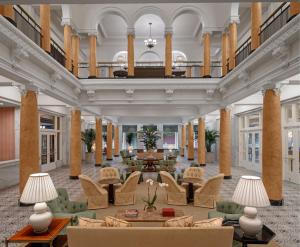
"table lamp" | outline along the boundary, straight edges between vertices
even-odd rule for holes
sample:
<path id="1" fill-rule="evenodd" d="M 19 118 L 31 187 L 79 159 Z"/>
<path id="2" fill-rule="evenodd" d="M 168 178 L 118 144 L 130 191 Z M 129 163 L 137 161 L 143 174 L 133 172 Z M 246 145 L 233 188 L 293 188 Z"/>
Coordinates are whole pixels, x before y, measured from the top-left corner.
<path id="1" fill-rule="evenodd" d="M 22 194 L 20 200 L 21 203 L 30 204 L 35 203 L 34 208 L 35 213 L 31 215 L 29 219 L 29 223 L 32 227 L 34 232 L 40 234 L 38 233 L 43 233 L 47 231 L 50 224 L 52 220 L 52 214 L 49 210 L 46 202 L 54 199 L 58 197 L 58 195 L 53 183 L 48 173 L 36 173 L 30 175 L 25 186 Z"/>
<path id="2" fill-rule="evenodd" d="M 237 203 L 245 206 L 244 211 L 244 215 L 240 217 L 239 221 L 240 227 L 243 231 L 245 237 L 251 238 L 255 238 L 257 234 L 261 231 L 263 225 L 260 219 L 256 217 L 257 215 L 257 211 L 256 207 L 266 207 L 270 205 L 269 199 L 262 181 L 260 177 L 254 176 L 242 176 L 239 181 L 237 185 L 233 195 L 232 200 Z"/>

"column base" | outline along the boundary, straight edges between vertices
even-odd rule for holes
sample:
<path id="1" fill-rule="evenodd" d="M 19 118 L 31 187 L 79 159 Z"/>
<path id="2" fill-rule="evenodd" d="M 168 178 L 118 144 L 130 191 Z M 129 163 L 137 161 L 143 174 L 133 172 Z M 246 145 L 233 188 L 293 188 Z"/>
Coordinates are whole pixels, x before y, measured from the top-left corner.
<path id="1" fill-rule="evenodd" d="M 290 18 L 288 19 L 288 23 L 290 21 L 298 15 L 299 14 L 294 14 L 296 15 L 290 16 Z"/>
<path id="2" fill-rule="evenodd" d="M 77 176 L 69 176 L 69 178 L 75 180 L 75 179 L 79 179 L 79 177 Z"/>
<path id="3" fill-rule="evenodd" d="M 184 155 L 179 155 L 182 157 L 184 157 Z"/>
<path id="4" fill-rule="evenodd" d="M 112 158 L 107 158 L 106 160 L 110 161 L 114 160 Z"/>
<path id="5" fill-rule="evenodd" d="M 204 75 L 203 78 L 211 78 L 211 75 Z"/>
<path id="6" fill-rule="evenodd" d="M 96 164 L 98 163 L 95 163 L 95 167 L 99 167 L 103 165 L 100 163 Z"/>
<path id="7" fill-rule="evenodd" d="M 174 76 L 170 75 L 165 75 L 164 78 L 172 78 Z"/>
<path id="8" fill-rule="evenodd" d="M 232 176 L 230 175 L 228 176 L 224 176 L 224 179 L 232 179 Z"/>
<path id="9" fill-rule="evenodd" d="M 189 161 L 190 159 L 190 161 L 195 159 L 193 158 L 188 158 Z"/>
<path id="10" fill-rule="evenodd" d="M 114 155 L 114 157 L 119 157 L 119 155 Z"/>
<path id="11" fill-rule="evenodd" d="M 271 205 L 274 206 L 283 206 L 284 204 L 284 199 L 278 200 L 270 200 L 272 199 L 269 200 Z"/>
<path id="12" fill-rule="evenodd" d="M 94 76 L 88 76 L 88 79 L 96 79 L 98 77 Z"/>
<path id="13" fill-rule="evenodd" d="M 127 75 L 127 78 L 134 78 L 134 75 Z"/>
<path id="14" fill-rule="evenodd" d="M 8 21 L 16 27 L 17 27 L 15 20 L 11 19 L 10 17 L 4 16 Z"/>
<path id="15" fill-rule="evenodd" d="M 206 164 L 200 164 L 200 166 L 206 166 Z"/>

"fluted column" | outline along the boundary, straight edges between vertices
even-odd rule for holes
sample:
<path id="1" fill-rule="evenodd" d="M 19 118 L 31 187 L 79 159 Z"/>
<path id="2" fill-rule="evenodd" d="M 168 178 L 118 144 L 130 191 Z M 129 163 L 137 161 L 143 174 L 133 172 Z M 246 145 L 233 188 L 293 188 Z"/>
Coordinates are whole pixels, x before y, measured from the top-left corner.
<path id="1" fill-rule="evenodd" d="M 211 33 L 208 32 L 204 33 L 203 38 L 204 58 L 204 72 L 203 77 L 208 78 L 212 77 L 211 76 L 210 55 L 210 34 Z"/>
<path id="2" fill-rule="evenodd" d="M 95 147 L 96 145 L 95 154 L 95 166 L 101 166 L 103 160 L 102 149 L 102 119 L 100 118 L 96 118 L 96 130 Z"/>
<path id="3" fill-rule="evenodd" d="M 260 32 L 260 28 L 262 16 L 262 4 L 259 2 L 252 2 L 251 9 L 251 50 L 254 50 L 258 48 L 260 44 L 260 38 L 259 34 Z"/>
<path id="4" fill-rule="evenodd" d="M 119 127 L 118 125 L 114 125 L 114 157 L 118 157 L 119 155 Z"/>
<path id="5" fill-rule="evenodd" d="M 134 31 L 130 31 L 127 36 L 128 44 L 128 52 L 127 56 L 128 62 L 128 77 L 134 77 L 134 40 L 135 36 Z"/>
<path id="6" fill-rule="evenodd" d="M 21 97 L 20 120 L 20 167 L 19 165 L 20 177 L 19 190 L 20 194 L 22 193 L 26 183 L 30 174 L 40 172 L 39 149 L 39 117 L 37 101 L 37 93 L 34 91 L 26 91 Z"/>
<path id="7" fill-rule="evenodd" d="M 219 156 L 219 172 L 224 174 L 224 179 L 231 179 L 231 127 L 231 119 L 230 115 L 231 111 L 227 108 L 224 108 L 220 110 L 220 144 L 219 151 L 220 149 Z"/>
<path id="8" fill-rule="evenodd" d="M 267 89 L 264 94 L 263 103 L 263 126 L 262 135 L 263 139 L 262 144 L 262 172 L 263 182 L 272 205 L 283 205 L 283 199 L 282 182 L 283 178 L 282 163 L 282 150 L 281 117 L 281 113 L 280 96 L 276 89 Z"/>
<path id="9" fill-rule="evenodd" d="M 290 2 L 290 14 L 291 18 L 295 16 L 300 13 L 300 2 L 297 2 L 294 1 Z"/>
<path id="10" fill-rule="evenodd" d="M 180 154 L 183 158 L 185 153 L 186 137 L 186 128 L 185 124 L 182 125 L 181 136 L 181 145 Z"/>
<path id="11" fill-rule="evenodd" d="M 235 22 L 231 22 L 229 26 L 229 70 L 232 70 L 235 66 L 235 54 L 237 47 L 237 23 Z"/>
<path id="12" fill-rule="evenodd" d="M 40 5 L 40 20 L 42 39 L 42 48 L 48 53 L 52 52 L 51 51 L 51 47 L 50 38 L 51 40 L 50 33 L 50 5 L 48 4 L 44 4 Z"/>
<path id="13" fill-rule="evenodd" d="M 228 73 L 227 60 L 228 62 L 229 52 L 229 38 L 227 33 L 225 32 L 223 32 L 222 35 L 222 76 L 224 76 Z"/>
<path id="14" fill-rule="evenodd" d="M 107 160 L 111 160 L 113 159 L 112 156 L 112 124 L 110 121 L 107 125 L 107 152 L 106 156 Z"/>
<path id="15" fill-rule="evenodd" d="M 194 160 L 194 130 L 192 122 L 189 122 L 188 125 L 188 160 Z"/>
<path id="16" fill-rule="evenodd" d="M 65 60 L 65 66 L 67 70 L 72 71 L 72 46 L 71 42 L 72 30 L 70 25 L 66 24 L 64 26 L 64 42 Z"/>
<path id="17" fill-rule="evenodd" d="M 97 38 L 95 34 L 91 34 L 90 36 L 89 34 L 89 78 L 96 78 L 97 76 L 96 58 L 97 56 L 96 48 L 97 42 Z"/>
<path id="18" fill-rule="evenodd" d="M 2 15 L 8 19 L 11 23 L 15 24 L 15 16 L 14 12 L 13 5 L 0 5 L 0 15 Z"/>
<path id="19" fill-rule="evenodd" d="M 205 166 L 206 164 L 206 154 L 205 137 L 205 118 L 199 118 L 198 121 L 198 162 L 200 165 L 201 166 Z"/>
<path id="20" fill-rule="evenodd" d="M 79 53 L 80 43 L 80 39 L 78 35 L 72 35 L 72 51 L 73 67 L 74 65 L 73 70 L 73 74 L 77 77 L 78 77 L 79 69 L 78 71 Z"/>
<path id="21" fill-rule="evenodd" d="M 172 32 L 168 31 L 167 31 L 165 35 L 165 76 L 167 77 L 171 77 L 172 75 Z"/>
<path id="22" fill-rule="evenodd" d="M 81 173 L 81 112 L 79 109 L 75 109 L 71 111 L 71 129 L 70 150 L 70 178 L 73 179 L 78 179 L 78 177 Z"/>

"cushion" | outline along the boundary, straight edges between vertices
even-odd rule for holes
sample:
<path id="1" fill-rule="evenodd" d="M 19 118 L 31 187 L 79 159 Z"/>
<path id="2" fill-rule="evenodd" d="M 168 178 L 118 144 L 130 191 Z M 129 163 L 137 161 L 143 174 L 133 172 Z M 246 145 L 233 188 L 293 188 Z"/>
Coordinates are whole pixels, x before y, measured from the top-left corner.
<path id="1" fill-rule="evenodd" d="M 193 227 L 207 228 L 211 228 L 218 227 L 222 226 L 223 218 L 210 218 L 212 219 L 207 219 L 199 221 L 194 222 Z"/>
<path id="2" fill-rule="evenodd" d="M 103 220 L 87 218 L 83 217 L 79 217 L 78 220 L 78 225 L 84 227 L 90 227 L 95 228 L 102 227 L 106 226 L 106 222 Z"/>
<path id="3" fill-rule="evenodd" d="M 106 216 L 105 218 L 106 226 L 109 227 L 131 227 L 132 225 L 132 224 L 126 221 L 116 218 L 115 218 L 111 216 Z"/>
<path id="4" fill-rule="evenodd" d="M 193 224 L 193 216 L 183 216 L 181 217 L 177 217 L 166 221 L 164 225 L 166 227 L 191 227 Z"/>

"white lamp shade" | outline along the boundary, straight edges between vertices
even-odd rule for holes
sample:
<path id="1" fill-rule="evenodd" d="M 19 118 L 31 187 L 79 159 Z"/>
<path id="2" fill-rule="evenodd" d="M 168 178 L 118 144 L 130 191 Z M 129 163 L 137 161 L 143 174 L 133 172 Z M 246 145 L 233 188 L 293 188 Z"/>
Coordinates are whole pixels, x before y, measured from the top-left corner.
<path id="1" fill-rule="evenodd" d="M 261 178 L 256 176 L 242 176 L 239 181 L 233 195 L 232 200 L 237 203 L 245 206 L 254 207 L 266 207 L 270 205 L 270 202 Z"/>
<path id="2" fill-rule="evenodd" d="M 33 203 L 46 202 L 54 199 L 58 197 L 58 195 L 51 178 L 48 173 L 34 173 L 36 174 L 31 174 L 28 179 L 20 199 L 21 204 L 22 203 Z"/>

